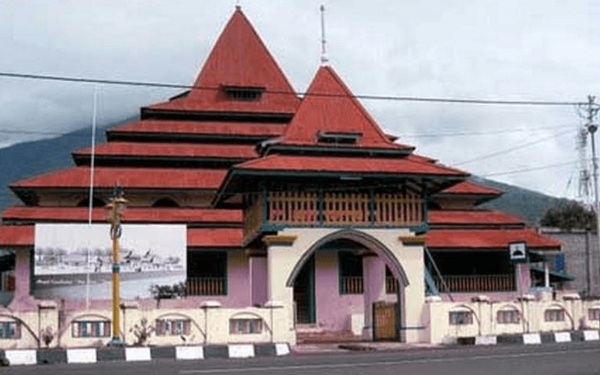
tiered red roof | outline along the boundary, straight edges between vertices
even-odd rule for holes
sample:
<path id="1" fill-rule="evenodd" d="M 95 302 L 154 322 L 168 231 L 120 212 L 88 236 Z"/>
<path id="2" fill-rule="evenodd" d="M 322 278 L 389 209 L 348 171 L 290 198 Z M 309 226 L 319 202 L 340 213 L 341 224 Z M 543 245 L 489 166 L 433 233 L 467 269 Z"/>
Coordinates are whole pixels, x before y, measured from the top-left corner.
<path id="1" fill-rule="evenodd" d="M 524 222 L 518 218 L 499 211 L 493 211 L 472 209 L 470 210 L 430 210 L 428 214 L 428 221 L 431 227 L 446 226 L 485 226 L 489 227 L 506 226 L 525 226 Z"/>
<path id="2" fill-rule="evenodd" d="M 318 144 L 319 135 L 325 133 L 335 134 L 354 133 L 359 135 L 357 141 L 351 145 L 357 148 L 378 148 L 411 150 L 414 148 L 392 142 L 377 124 L 331 67 L 322 65 L 319 69 L 293 119 L 281 139 L 276 142 L 281 145 L 314 146 Z"/>
<path id="3" fill-rule="evenodd" d="M 249 137 L 275 137 L 283 134 L 286 125 L 278 124 L 261 123 L 251 122 L 222 122 L 208 121 L 204 122 L 198 121 L 147 120 L 142 120 L 114 127 L 107 132 L 109 140 L 115 135 L 124 134 L 160 134 L 172 136 L 174 135 L 201 136 L 213 136 L 218 135 L 222 136 Z"/>
<path id="4" fill-rule="evenodd" d="M 117 157 L 129 157 L 133 156 L 140 157 L 169 158 L 219 158 L 248 159 L 258 157 L 257 153 L 254 145 L 238 145 L 183 143 L 152 143 L 130 142 L 109 142 L 100 145 L 95 148 L 95 155 L 100 157 L 104 156 Z M 75 158 L 91 156 L 91 148 L 85 148 L 75 151 L 73 154 Z"/>
<path id="5" fill-rule="evenodd" d="M 561 243 L 549 237 L 540 234 L 530 229 L 525 228 L 519 229 L 432 229 L 426 235 L 426 244 L 430 249 L 439 250 L 471 250 L 480 249 L 497 250 L 507 250 L 510 242 L 526 242 L 528 248 L 535 250 L 560 250 Z"/>
<path id="6" fill-rule="evenodd" d="M 195 223 L 241 225 L 242 219 L 242 214 L 240 210 L 232 210 L 201 208 L 187 208 L 183 207 L 171 208 L 139 207 L 129 207 L 123 214 L 123 223 L 142 223 L 146 222 L 161 223 Z M 64 207 L 14 206 L 7 208 L 2 214 L 3 221 L 26 222 L 88 222 L 89 209 L 85 207 Z M 92 208 L 92 221 L 97 222 L 106 222 L 106 210 L 102 208 Z"/>
<path id="7" fill-rule="evenodd" d="M 126 189 L 197 189 L 214 190 L 219 186 L 226 172 L 225 170 L 209 169 L 200 170 L 196 169 L 150 168 L 117 167 L 99 167 L 94 169 L 94 187 L 111 189 L 116 185 L 120 185 Z M 16 182 L 10 185 L 12 189 L 17 190 L 27 188 L 89 188 L 90 182 L 90 168 L 83 166 L 63 169 Z"/>
<path id="8" fill-rule="evenodd" d="M 500 190 L 486 186 L 474 183 L 470 181 L 465 181 L 454 185 L 442 191 L 440 194 L 447 195 L 484 195 L 499 196 L 504 193 Z"/>
<path id="9" fill-rule="evenodd" d="M 222 32 L 196 80 L 193 88 L 187 96 L 167 102 L 150 106 L 151 109 L 186 111 L 214 111 L 237 112 L 286 113 L 293 114 L 300 100 L 282 71 L 240 8 L 238 7 Z M 249 87 L 261 88 L 265 91 L 259 101 L 230 101 L 223 89 L 224 86 Z"/>
<path id="10" fill-rule="evenodd" d="M 317 156 L 304 156 L 282 155 L 273 154 L 262 158 L 249 161 L 234 167 L 235 169 L 244 170 L 281 171 L 314 172 L 358 173 L 408 175 L 453 176 L 458 177 L 467 175 L 467 173 L 459 170 L 428 163 L 428 164 L 413 161 L 407 158 L 360 158 L 327 156 L 329 157 Z"/>

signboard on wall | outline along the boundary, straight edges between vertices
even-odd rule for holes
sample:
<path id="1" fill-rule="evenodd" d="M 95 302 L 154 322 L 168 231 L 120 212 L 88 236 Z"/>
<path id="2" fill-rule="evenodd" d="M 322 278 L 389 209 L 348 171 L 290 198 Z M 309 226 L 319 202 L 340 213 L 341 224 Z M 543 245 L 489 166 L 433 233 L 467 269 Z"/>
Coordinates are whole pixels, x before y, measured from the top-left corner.
<path id="1" fill-rule="evenodd" d="M 524 242 L 511 242 L 513 243 L 509 243 L 509 254 L 511 262 L 516 263 L 522 263 L 527 261 L 527 256 L 526 243 Z"/>
<path id="2" fill-rule="evenodd" d="M 85 299 L 89 292 L 90 299 L 111 299 L 112 247 L 109 224 L 35 224 L 34 272 L 34 293 L 37 298 L 48 299 Z M 151 285 L 172 285 L 185 282 L 187 245 L 186 225 L 123 224 L 120 241 L 121 257 L 120 267 L 121 279 L 121 297 L 125 299 L 151 298 Z"/>

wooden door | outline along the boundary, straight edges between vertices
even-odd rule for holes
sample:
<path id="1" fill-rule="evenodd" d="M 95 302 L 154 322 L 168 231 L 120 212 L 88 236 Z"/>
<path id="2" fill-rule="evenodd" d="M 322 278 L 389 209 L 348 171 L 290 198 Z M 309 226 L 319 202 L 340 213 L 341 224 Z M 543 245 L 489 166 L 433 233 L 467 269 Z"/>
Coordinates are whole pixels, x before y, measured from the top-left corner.
<path id="1" fill-rule="evenodd" d="M 376 341 L 396 341 L 398 338 L 396 326 L 397 326 L 397 319 L 398 315 L 397 311 L 398 307 L 398 303 L 378 302 L 373 303 L 373 339 Z"/>

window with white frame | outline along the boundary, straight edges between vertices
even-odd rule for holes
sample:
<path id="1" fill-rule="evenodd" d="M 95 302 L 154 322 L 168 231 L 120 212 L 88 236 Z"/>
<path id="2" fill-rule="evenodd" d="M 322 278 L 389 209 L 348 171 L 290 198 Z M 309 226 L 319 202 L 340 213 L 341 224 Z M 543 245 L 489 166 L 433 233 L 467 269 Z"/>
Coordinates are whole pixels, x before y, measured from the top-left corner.
<path id="1" fill-rule="evenodd" d="M 77 338 L 85 338 L 92 337 L 92 338 L 99 337 L 109 337 L 111 332 L 111 326 L 110 321 L 106 320 L 80 320 L 72 323 L 72 337 Z"/>
<path id="2" fill-rule="evenodd" d="M 565 314 L 564 310 L 560 309 L 546 309 L 544 313 L 544 320 L 547 322 L 561 322 L 565 320 Z"/>
<path id="3" fill-rule="evenodd" d="M 21 327 L 19 323 L 14 321 L 5 321 L 0 323 L 0 339 L 19 339 L 21 336 Z"/>
<path id="4" fill-rule="evenodd" d="M 156 335 L 159 336 L 189 335 L 191 330 L 191 319 L 160 319 L 156 321 Z"/>
<path id="5" fill-rule="evenodd" d="M 230 334 L 258 334 L 262 333 L 263 327 L 263 320 L 259 318 L 249 318 L 251 319 L 243 318 L 238 319 L 230 319 Z"/>
<path id="6" fill-rule="evenodd" d="M 600 321 L 600 308 L 590 308 L 592 309 L 588 309 L 588 320 L 595 321 Z"/>
<path id="7" fill-rule="evenodd" d="M 468 325 L 473 324 L 473 313 L 470 311 L 453 311 L 449 312 L 449 324 L 452 325 Z"/>
<path id="8" fill-rule="evenodd" d="M 514 309 L 509 309 L 505 310 L 501 310 L 497 312 L 497 323 L 502 324 L 516 324 L 520 323 L 520 314 L 518 310 Z"/>

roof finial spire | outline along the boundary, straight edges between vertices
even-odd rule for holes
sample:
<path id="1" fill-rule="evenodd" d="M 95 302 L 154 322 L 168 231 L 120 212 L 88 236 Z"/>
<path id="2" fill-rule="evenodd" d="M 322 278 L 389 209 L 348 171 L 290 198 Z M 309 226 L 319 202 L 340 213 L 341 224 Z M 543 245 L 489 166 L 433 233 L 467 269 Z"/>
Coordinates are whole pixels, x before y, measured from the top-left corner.
<path id="1" fill-rule="evenodd" d="M 323 65 L 327 65 L 328 61 L 326 50 L 326 46 L 325 27 L 325 6 L 321 4 L 320 8 L 321 14 L 321 35 L 322 33 L 321 44 L 322 48 L 321 55 L 321 64 Z"/>
<path id="2" fill-rule="evenodd" d="M 241 0 L 236 0 L 236 7 L 235 5 L 236 10 L 241 10 Z"/>

